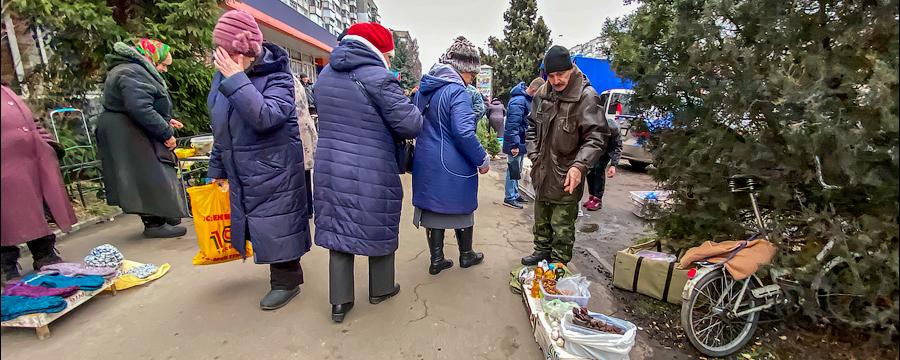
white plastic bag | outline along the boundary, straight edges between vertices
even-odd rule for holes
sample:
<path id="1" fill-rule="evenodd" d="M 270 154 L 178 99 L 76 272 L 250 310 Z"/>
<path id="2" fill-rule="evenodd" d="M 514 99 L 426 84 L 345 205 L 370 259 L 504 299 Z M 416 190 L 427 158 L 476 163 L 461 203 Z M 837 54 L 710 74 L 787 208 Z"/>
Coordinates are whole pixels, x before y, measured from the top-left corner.
<path id="1" fill-rule="evenodd" d="M 564 277 L 558 280 L 556 288 L 559 291 L 561 295 L 570 296 L 582 296 L 590 293 L 589 287 L 590 283 L 587 278 L 581 275 L 575 275 L 577 276 Z"/>
<path id="2" fill-rule="evenodd" d="M 590 315 L 625 330 L 623 335 L 584 330 L 575 327 L 572 322 L 573 314 L 569 311 L 560 323 L 560 334 L 565 340 L 565 349 L 574 355 L 593 359 L 614 360 L 628 360 L 630 352 L 635 344 L 636 326 L 630 322 L 591 312 Z"/>

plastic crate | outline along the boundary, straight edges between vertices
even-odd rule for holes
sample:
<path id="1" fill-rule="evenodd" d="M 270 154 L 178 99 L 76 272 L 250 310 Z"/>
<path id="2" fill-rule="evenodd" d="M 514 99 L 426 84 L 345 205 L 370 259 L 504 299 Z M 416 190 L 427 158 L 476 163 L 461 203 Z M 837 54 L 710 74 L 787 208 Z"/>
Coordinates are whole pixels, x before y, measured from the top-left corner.
<path id="1" fill-rule="evenodd" d="M 633 206 L 632 213 L 640 218 L 654 220 L 654 208 L 662 208 L 668 205 L 669 199 L 671 192 L 666 190 L 656 190 L 654 191 L 631 191 L 630 193 Z M 656 199 L 647 199 L 647 196 L 652 193 L 655 195 Z"/>

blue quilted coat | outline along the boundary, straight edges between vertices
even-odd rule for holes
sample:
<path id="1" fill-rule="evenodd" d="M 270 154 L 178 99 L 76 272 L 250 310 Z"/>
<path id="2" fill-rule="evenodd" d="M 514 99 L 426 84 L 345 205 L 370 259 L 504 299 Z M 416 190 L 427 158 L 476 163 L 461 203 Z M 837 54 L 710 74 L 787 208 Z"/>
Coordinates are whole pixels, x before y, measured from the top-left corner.
<path id="1" fill-rule="evenodd" d="M 416 102 L 419 108 L 423 110 L 426 118 L 422 133 L 417 139 L 413 170 L 413 204 L 419 208 L 443 214 L 470 214 L 477 209 L 478 176 L 478 167 L 486 164 L 488 157 L 476 136 L 476 120 L 472 104 L 472 97 L 468 93 L 461 77 L 452 67 L 444 64 L 437 64 L 422 78 Z"/>
<path id="2" fill-rule="evenodd" d="M 245 238 L 252 242 L 256 262 L 263 264 L 283 262 L 298 259 L 311 248 L 303 154 L 295 111 L 294 86 L 286 51 L 274 44 L 265 42 L 263 52 L 248 71 L 225 78 L 218 71 L 214 76 L 208 102 L 213 127 L 214 143 L 208 174 L 210 178 L 228 178 L 230 188 L 231 224 L 232 245 L 245 256 Z"/>
<path id="3" fill-rule="evenodd" d="M 372 256 L 388 255 L 397 249 L 403 192 L 395 158 L 395 138 L 409 139 L 418 136 L 422 126 L 422 115 L 404 94 L 398 82 L 387 69 L 379 54 L 360 41 L 346 38 L 332 53 L 328 64 L 319 75 L 315 93 L 318 114 L 319 138 L 314 167 L 315 240 L 317 245 L 333 250 L 359 255 Z"/>

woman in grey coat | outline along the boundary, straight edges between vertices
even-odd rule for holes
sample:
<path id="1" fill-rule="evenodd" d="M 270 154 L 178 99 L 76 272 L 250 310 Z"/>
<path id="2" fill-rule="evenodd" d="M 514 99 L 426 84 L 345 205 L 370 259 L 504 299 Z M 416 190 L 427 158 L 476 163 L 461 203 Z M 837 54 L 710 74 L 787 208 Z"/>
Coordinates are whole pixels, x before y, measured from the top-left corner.
<path id="1" fill-rule="evenodd" d="M 165 81 L 160 73 L 165 72 L 173 60 L 168 46 L 155 40 L 141 39 L 134 47 L 121 42 L 114 44 L 114 52 L 106 57 L 108 72 L 104 85 L 103 102 L 104 110 L 99 117 L 96 132 L 108 204 L 120 207 L 125 213 L 140 215 L 145 227 L 143 235 L 149 238 L 170 238 L 186 235 L 186 228 L 177 225 L 188 215 L 184 192 L 176 173 L 176 157 L 172 151 L 175 147 L 174 128 L 179 128 L 183 125 L 172 117 L 172 104 Z"/>

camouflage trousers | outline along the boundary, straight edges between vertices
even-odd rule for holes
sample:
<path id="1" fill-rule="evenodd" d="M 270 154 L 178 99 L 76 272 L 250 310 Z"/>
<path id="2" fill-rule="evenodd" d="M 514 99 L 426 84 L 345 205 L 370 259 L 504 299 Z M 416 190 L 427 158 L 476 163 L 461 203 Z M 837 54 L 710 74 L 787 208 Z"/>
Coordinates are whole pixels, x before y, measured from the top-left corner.
<path id="1" fill-rule="evenodd" d="M 534 232 L 534 248 L 536 252 L 550 253 L 552 260 L 567 263 L 571 260 L 575 238 L 576 222 L 578 214 L 578 203 L 555 203 L 544 201 L 536 201 L 534 207 L 535 215 Z"/>

